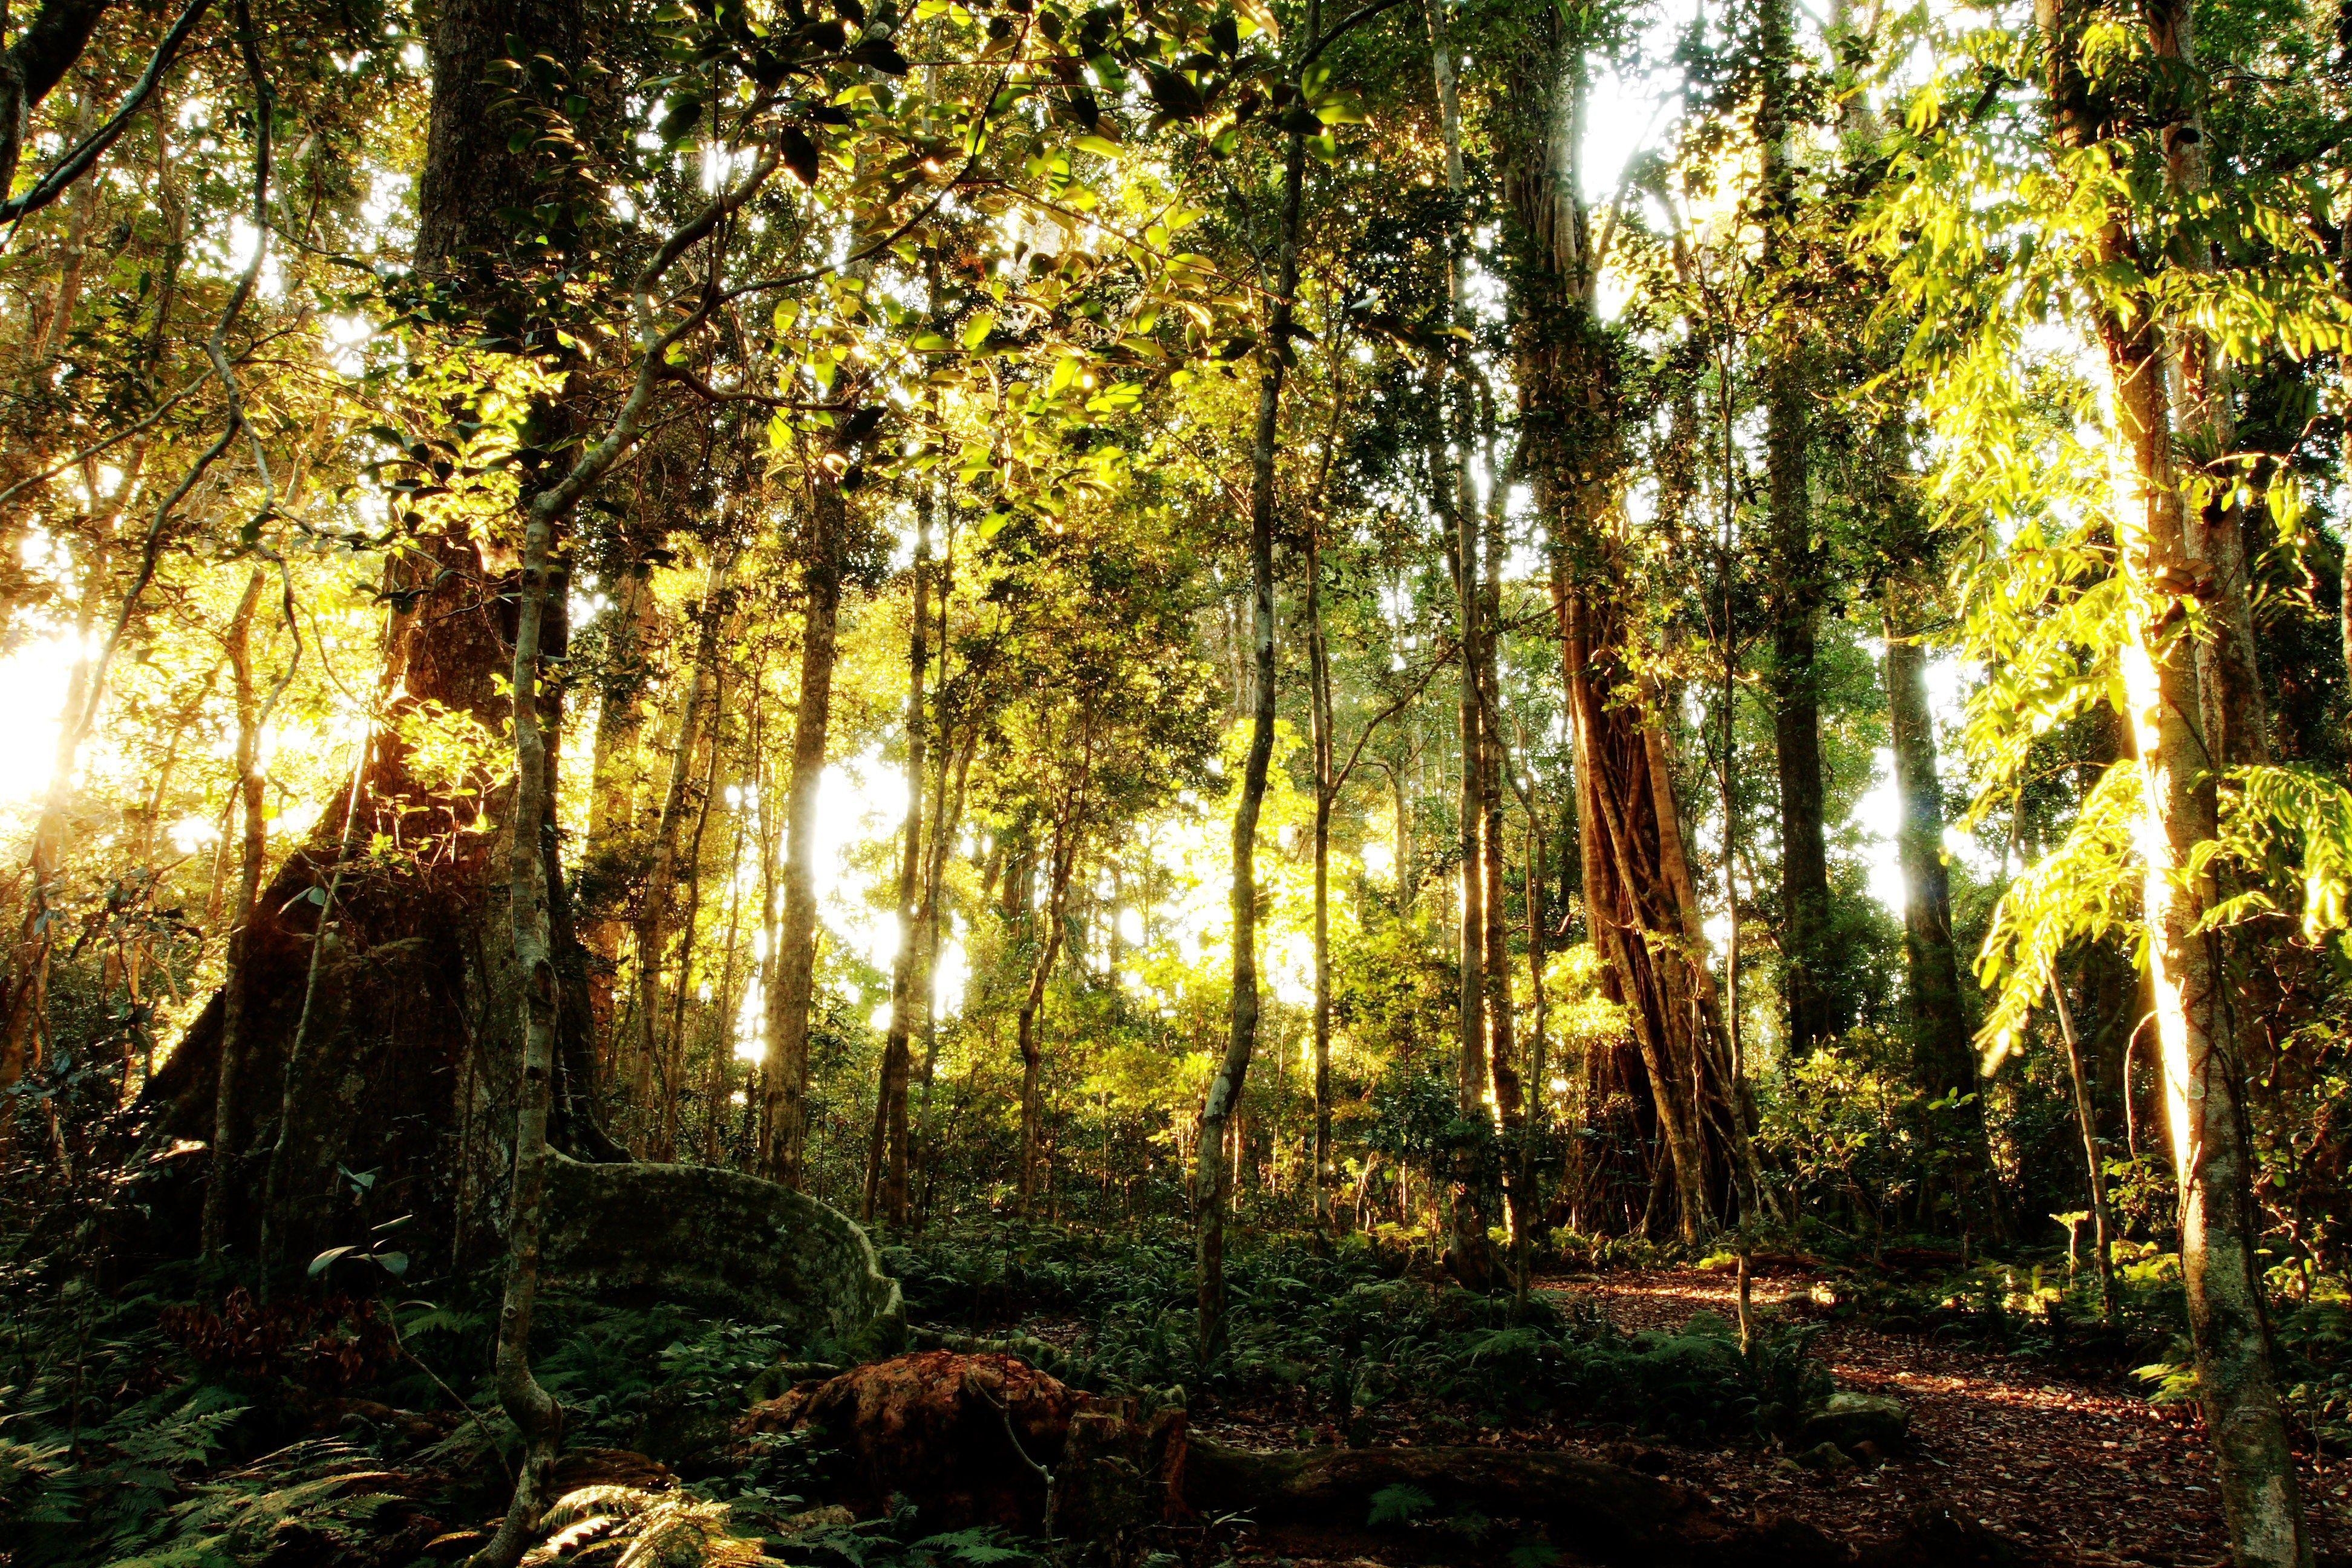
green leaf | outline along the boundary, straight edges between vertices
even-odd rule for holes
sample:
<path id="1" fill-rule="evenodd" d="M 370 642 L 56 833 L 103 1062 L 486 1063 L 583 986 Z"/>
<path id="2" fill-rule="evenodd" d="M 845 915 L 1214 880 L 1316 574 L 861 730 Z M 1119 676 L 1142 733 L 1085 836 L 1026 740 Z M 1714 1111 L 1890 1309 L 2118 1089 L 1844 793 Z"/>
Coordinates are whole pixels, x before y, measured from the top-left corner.
<path id="1" fill-rule="evenodd" d="M 962 347 L 968 352 L 977 351 L 985 342 L 997 323 L 996 312 L 989 310 L 979 311 L 966 323 L 960 339 Z"/>
<path id="2" fill-rule="evenodd" d="M 308 1269 L 309 1277 L 316 1278 L 339 1260 L 358 1251 L 356 1247 L 346 1245 L 328 1249 L 313 1258 Z"/>

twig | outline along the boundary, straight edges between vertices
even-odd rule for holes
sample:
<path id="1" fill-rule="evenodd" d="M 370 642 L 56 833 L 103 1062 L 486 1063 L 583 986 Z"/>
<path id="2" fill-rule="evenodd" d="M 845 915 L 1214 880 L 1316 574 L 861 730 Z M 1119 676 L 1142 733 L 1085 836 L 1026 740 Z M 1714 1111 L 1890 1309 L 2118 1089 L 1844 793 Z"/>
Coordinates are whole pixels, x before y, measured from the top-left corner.
<path id="1" fill-rule="evenodd" d="M 997 1411 L 1009 1443 L 1020 1461 L 1045 1482 L 1047 1502 L 1043 1523 L 1046 1541 L 1053 1541 L 1056 1497 L 1056 1477 L 1055 1472 L 1031 1458 L 1020 1440 L 1011 1420 L 1008 1403 L 996 1399 L 978 1381 L 972 1371 L 967 1368 L 962 1380 L 963 1391 L 989 1404 Z"/>

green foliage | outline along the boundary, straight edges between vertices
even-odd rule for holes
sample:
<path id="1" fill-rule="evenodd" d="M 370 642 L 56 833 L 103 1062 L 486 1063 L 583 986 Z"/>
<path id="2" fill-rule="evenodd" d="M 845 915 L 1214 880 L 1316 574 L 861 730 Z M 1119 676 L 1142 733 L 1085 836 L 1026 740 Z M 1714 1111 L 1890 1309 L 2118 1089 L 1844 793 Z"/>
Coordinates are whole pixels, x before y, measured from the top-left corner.
<path id="1" fill-rule="evenodd" d="M 1192 1328 L 1190 1254 L 1175 1246 L 1064 1236 L 1051 1251 L 1003 1247 L 1004 1231 L 984 1231 L 892 1252 L 917 1320 L 996 1323 L 1019 1301 L 1045 1319 L 1076 1318 L 1089 1327 L 1076 1347 L 1047 1358 L 1048 1370 L 1079 1386 L 1111 1391 L 1203 1390 L 1230 1400 L 1276 1397 L 1311 1386 L 1344 1418 L 1396 1401 L 1433 1399 L 1514 1415 L 1559 1415 L 1682 1435 L 1770 1431 L 1827 1393 L 1827 1377 L 1801 1331 L 1767 1330 L 1744 1356 L 1725 1325 L 1704 1320 L 1683 1335 L 1624 1334 L 1593 1312 L 1561 1309 L 1539 1296 L 1525 1307 L 1404 1276 L 1395 1261 L 1358 1242 L 1324 1258 L 1296 1243 L 1272 1241 L 1234 1254 L 1229 1264 L 1233 1343 L 1215 1362 L 1201 1363 Z"/>
<path id="2" fill-rule="evenodd" d="M 146 1547 L 109 1563 L 108 1568 L 244 1568 L 294 1542 L 336 1560 L 356 1562 L 380 1559 L 387 1512 L 410 1507 L 396 1490 L 405 1479 L 383 1468 L 373 1456 L 336 1440 L 320 1439 L 299 1443 L 194 1487 L 188 1499 L 173 1506 Z"/>

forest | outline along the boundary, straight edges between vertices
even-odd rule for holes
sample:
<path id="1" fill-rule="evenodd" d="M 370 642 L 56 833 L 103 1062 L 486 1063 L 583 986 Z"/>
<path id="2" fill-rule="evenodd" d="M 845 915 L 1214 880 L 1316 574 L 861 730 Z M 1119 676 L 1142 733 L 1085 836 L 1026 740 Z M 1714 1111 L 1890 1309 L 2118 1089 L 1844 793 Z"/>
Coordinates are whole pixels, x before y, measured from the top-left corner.
<path id="1" fill-rule="evenodd" d="M 0 2 L 0 1567 L 1226 1568 L 1228 1564 L 2343 1565 L 2352 1552 L 2352 5 L 2326 0 L 140 0 Z"/>

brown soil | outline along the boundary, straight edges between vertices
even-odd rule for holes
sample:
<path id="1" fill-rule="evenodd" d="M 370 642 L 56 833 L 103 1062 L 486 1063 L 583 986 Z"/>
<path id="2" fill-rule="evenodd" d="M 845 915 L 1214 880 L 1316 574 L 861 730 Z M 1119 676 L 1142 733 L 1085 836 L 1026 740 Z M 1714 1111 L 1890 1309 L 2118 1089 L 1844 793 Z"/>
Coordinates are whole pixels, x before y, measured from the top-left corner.
<path id="1" fill-rule="evenodd" d="M 2187 1414 L 2151 1405 L 2140 1387 L 2105 1370 L 2078 1379 L 2046 1363 L 2020 1361 L 1983 1348 L 1828 1321 L 1812 1345 L 1843 1386 L 1898 1397 L 1912 1408 L 1914 1451 L 1873 1471 L 1832 1478 L 1790 1473 L 1769 1449 L 1669 1450 L 1675 1473 L 1731 1506 L 1785 1512 L 1836 1533 L 1884 1531 L 1923 1502 L 1945 1505 L 2023 1542 L 2062 1550 L 2084 1561 L 2202 1565 L 2224 1560 L 2216 1497 L 2203 1434 Z M 1677 1328 L 1698 1310 L 1733 1318 L 1737 1290 L 1730 1274 L 1678 1269 L 1627 1272 L 1555 1283 L 1557 1293 L 1588 1297 L 1627 1329 Z M 2323 1553 L 2352 1549 L 2352 1470 L 2340 1458 L 2316 1474 L 2305 1468 L 2305 1496 Z M 1792 1269 L 1753 1281 L 1754 1306 L 1784 1320 L 1806 1316 L 1813 1279 Z"/>

